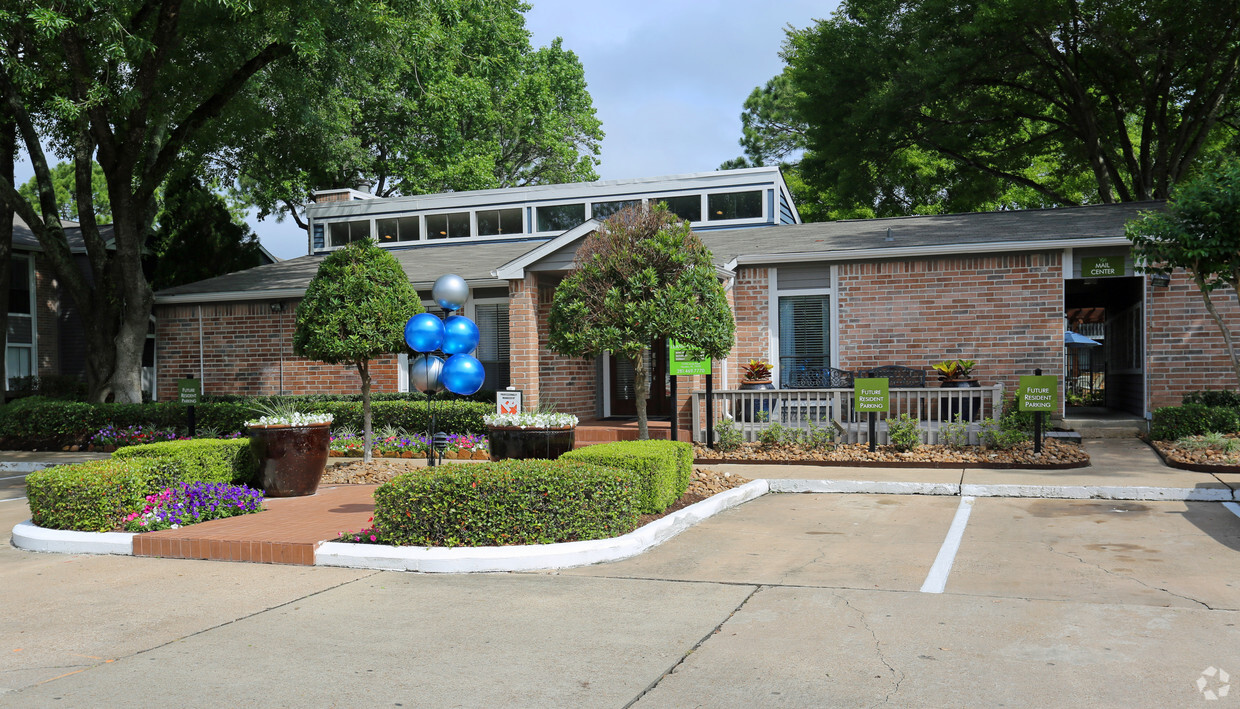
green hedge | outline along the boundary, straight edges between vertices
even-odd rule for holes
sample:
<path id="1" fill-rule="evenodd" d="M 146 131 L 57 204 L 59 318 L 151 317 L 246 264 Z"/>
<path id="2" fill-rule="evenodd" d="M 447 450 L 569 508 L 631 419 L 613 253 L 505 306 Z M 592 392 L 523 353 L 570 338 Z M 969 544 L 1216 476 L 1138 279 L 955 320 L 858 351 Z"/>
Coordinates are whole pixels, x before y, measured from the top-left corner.
<path id="1" fill-rule="evenodd" d="M 479 546 L 551 543 L 606 538 L 624 534 L 637 527 L 639 483 L 634 472 L 564 461 L 512 460 L 495 463 L 447 465 L 402 474 L 375 490 L 375 503 L 374 522 L 381 543 L 414 546 Z"/>
<path id="2" fill-rule="evenodd" d="M 163 459 L 171 466 L 178 481 L 194 481 L 239 484 L 248 484 L 253 481 L 258 470 L 258 461 L 251 452 L 248 439 L 197 439 L 193 440 L 160 442 L 119 448 L 112 456 L 116 459 Z"/>
<path id="3" fill-rule="evenodd" d="M 1202 404 L 1187 404 L 1177 407 L 1165 407 L 1155 410 L 1152 417 L 1150 436 L 1152 440 L 1176 440 L 1185 436 L 1200 435 L 1211 432 L 1230 433 L 1240 431 L 1240 410 L 1225 406 L 1209 406 Z"/>
<path id="4" fill-rule="evenodd" d="M 168 402 L 137 404 L 95 404 L 26 397 L 0 407 L 0 437 L 8 447 L 29 448 L 51 448 L 85 443 L 91 435 L 108 425 L 120 428 L 138 425 L 145 428 L 184 429 L 187 424 L 187 410 L 183 404 Z M 494 404 L 454 400 L 434 402 L 437 428 L 448 433 L 480 433 L 486 430 L 482 416 L 494 411 Z M 376 430 L 391 425 L 416 433 L 428 430 L 430 418 L 426 401 L 393 400 L 372 403 L 373 425 Z M 259 417 L 247 403 L 230 402 L 226 403 L 204 403 L 196 406 L 196 421 L 199 428 L 211 428 L 226 434 L 244 430 L 245 422 Z M 301 408 L 308 413 L 333 413 L 335 426 L 362 428 L 361 402 L 305 402 Z"/>
<path id="5" fill-rule="evenodd" d="M 26 477 L 26 493 L 33 523 L 43 528 L 103 532 L 117 529 L 126 515 L 142 509 L 146 496 L 157 492 L 175 482 L 171 467 L 164 460 L 150 459 L 104 460 L 49 468 L 31 473 Z"/>
<path id="6" fill-rule="evenodd" d="M 690 443 L 659 440 L 623 441 L 588 446 L 571 451 L 562 455 L 559 460 L 564 460 L 632 470 L 640 476 L 642 490 L 639 500 L 639 511 L 643 513 L 661 513 L 680 498 L 686 491 L 692 474 L 693 451 Z"/>
<path id="7" fill-rule="evenodd" d="M 1222 406 L 1240 409 L 1240 392 L 1233 390 L 1207 390 L 1186 394 L 1182 399 L 1182 404 L 1202 404 L 1208 406 Z"/>

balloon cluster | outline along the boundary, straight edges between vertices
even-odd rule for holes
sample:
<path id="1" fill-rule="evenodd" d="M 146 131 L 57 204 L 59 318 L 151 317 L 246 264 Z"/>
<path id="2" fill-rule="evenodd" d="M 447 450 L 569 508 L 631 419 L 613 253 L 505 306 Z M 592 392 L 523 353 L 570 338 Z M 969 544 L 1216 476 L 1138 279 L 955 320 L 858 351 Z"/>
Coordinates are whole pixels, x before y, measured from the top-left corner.
<path id="1" fill-rule="evenodd" d="M 410 348 L 421 354 L 413 360 L 411 375 L 413 387 L 427 394 L 437 393 L 445 389 L 459 395 L 469 395 L 478 391 L 484 382 L 485 374 L 482 364 L 472 355 L 479 343 L 479 329 L 473 321 L 461 315 L 451 315 L 444 321 L 429 313 L 423 313 L 410 318 L 405 327 L 405 339 Z M 437 279 L 432 290 L 432 298 L 445 310 L 453 312 L 461 308 L 468 296 L 468 286 L 460 276 L 448 274 Z M 437 351 L 450 355 L 446 361 L 431 353 Z"/>

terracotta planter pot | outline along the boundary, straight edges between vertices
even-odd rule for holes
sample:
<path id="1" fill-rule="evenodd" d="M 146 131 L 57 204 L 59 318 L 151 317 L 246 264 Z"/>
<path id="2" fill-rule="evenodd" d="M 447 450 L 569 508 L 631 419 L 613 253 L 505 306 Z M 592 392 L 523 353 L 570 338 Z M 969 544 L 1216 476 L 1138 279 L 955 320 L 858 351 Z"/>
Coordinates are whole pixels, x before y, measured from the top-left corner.
<path id="1" fill-rule="evenodd" d="M 285 497 L 315 495 L 325 468 L 330 449 L 330 423 L 322 423 L 303 426 L 275 426 L 253 427 L 249 429 L 251 449 L 259 461 L 258 483 L 268 497 Z"/>
<path id="2" fill-rule="evenodd" d="M 507 459 L 555 459 L 564 453 L 573 449 L 575 438 L 575 427 L 553 428 L 542 429 L 511 427 L 489 428 L 490 460 L 495 461 Z"/>

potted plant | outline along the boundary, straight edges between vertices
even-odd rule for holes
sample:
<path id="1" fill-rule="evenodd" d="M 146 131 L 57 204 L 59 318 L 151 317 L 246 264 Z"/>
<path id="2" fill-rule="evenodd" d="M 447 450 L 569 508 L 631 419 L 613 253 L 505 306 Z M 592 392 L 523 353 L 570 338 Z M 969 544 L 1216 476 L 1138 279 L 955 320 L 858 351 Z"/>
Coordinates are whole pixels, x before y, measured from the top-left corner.
<path id="1" fill-rule="evenodd" d="M 544 458 L 554 459 L 573 449 L 578 418 L 574 415 L 535 411 L 515 414 L 491 414 L 484 417 L 484 421 L 488 427 L 489 460 Z"/>
<path id="2" fill-rule="evenodd" d="M 748 363 L 741 364 L 742 381 L 740 385 L 740 390 L 770 390 L 775 388 L 772 383 L 772 369 L 768 362 L 757 359 L 752 359 Z M 747 396 L 742 400 L 740 414 L 743 421 L 765 421 L 769 418 L 770 400 L 766 398 L 752 399 Z"/>
<path id="3" fill-rule="evenodd" d="M 260 464 L 256 483 L 270 498 L 314 495 L 325 470 L 331 444 L 330 427 L 333 418 L 331 414 L 304 414 L 289 405 L 274 405 L 254 409 L 261 417 L 246 423 L 250 438 L 251 450 Z"/>
<path id="4" fill-rule="evenodd" d="M 954 359 L 931 365 L 939 374 L 941 388 L 955 389 L 980 387 L 980 383 L 970 376 L 976 365 L 976 360 Z M 980 414 L 981 395 L 945 395 L 940 397 L 940 412 L 942 421 L 952 421 L 958 413 L 964 421 L 976 420 Z M 971 402 L 968 406 L 963 405 L 965 401 Z"/>

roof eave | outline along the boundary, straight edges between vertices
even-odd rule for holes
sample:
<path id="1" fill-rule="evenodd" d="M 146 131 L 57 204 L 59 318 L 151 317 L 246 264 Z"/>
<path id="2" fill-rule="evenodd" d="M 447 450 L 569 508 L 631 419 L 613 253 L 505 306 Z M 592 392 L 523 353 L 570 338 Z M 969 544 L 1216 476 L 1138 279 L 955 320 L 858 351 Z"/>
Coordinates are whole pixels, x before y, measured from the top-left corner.
<path id="1" fill-rule="evenodd" d="M 946 244 L 919 246 L 778 253 L 740 254 L 728 262 L 727 267 L 733 269 L 740 265 L 757 265 L 811 261 L 853 261 L 909 257 L 1021 251 L 1058 250 L 1068 248 L 1121 246 L 1130 246 L 1131 242 L 1125 237 L 1089 237 L 1015 242 L 986 242 L 971 244 Z"/>

